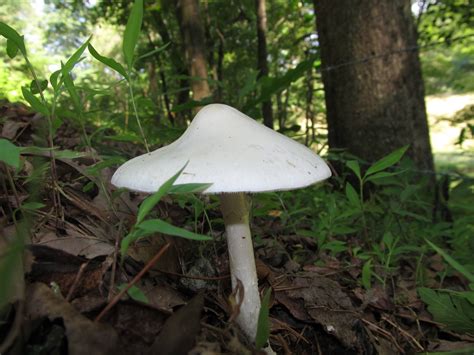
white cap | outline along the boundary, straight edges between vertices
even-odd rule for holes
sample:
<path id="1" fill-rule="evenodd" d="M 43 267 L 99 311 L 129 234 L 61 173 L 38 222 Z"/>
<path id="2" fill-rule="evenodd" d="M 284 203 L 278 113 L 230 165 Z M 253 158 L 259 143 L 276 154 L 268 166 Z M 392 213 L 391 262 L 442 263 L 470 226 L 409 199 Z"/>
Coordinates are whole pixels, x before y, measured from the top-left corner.
<path id="1" fill-rule="evenodd" d="M 161 185 L 189 162 L 175 184 L 194 183 L 213 183 L 202 193 L 255 192 L 289 190 L 305 187 L 330 177 L 331 171 L 323 159 L 305 146 L 283 135 L 268 128 L 230 106 L 219 104 L 211 104 L 201 109 L 183 135 L 173 143 L 157 150 L 137 157 L 123 164 L 112 177 L 112 182 L 115 186 L 143 192 L 156 192 Z"/>

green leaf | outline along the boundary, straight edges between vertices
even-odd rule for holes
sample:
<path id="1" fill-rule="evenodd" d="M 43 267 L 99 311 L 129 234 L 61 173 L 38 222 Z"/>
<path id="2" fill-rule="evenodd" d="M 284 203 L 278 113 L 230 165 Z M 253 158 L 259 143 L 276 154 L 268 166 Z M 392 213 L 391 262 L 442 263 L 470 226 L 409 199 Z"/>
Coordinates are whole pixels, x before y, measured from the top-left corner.
<path id="1" fill-rule="evenodd" d="M 91 37 L 89 37 L 73 54 L 66 62 L 62 67 L 62 72 L 65 73 L 70 73 L 78 62 L 89 43 L 91 39 Z"/>
<path id="2" fill-rule="evenodd" d="M 445 292 L 436 291 L 428 288 L 418 288 L 419 297 L 427 304 L 428 311 L 433 315 L 435 321 L 444 324 L 448 329 L 459 332 L 474 332 L 474 305 L 465 299 Z"/>
<path id="3" fill-rule="evenodd" d="M 34 110 L 44 115 L 44 116 L 48 116 L 49 115 L 49 111 L 47 107 L 35 96 L 25 87 L 23 86 L 22 88 L 22 92 L 25 99 L 30 105 L 33 109 Z"/>
<path id="4" fill-rule="evenodd" d="M 32 80 L 30 83 L 30 90 L 33 95 L 35 95 L 39 93 L 38 86 L 35 80 Z M 48 86 L 48 81 L 45 79 L 43 80 L 39 80 L 39 86 L 42 93 Z"/>
<path id="5" fill-rule="evenodd" d="M 173 193 L 177 194 L 194 193 L 202 192 L 204 191 L 212 185 L 212 183 L 189 183 L 185 184 L 181 184 L 173 185 L 168 192 L 169 194 Z"/>
<path id="6" fill-rule="evenodd" d="M 148 235 L 158 233 L 179 237 L 192 240 L 200 241 L 204 241 L 211 240 L 211 237 L 204 235 L 192 232 L 180 227 L 174 226 L 169 223 L 159 219 L 150 219 L 143 222 L 136 226 L 139 234 L 144 235 Z"/>
<path id="7" fill-rule="evenodd" d="M 11 59 L 15 58 L 17 54 L 19 49 L 15 42 L 9 39 L 7 39 L 7 54 Z"/>
<path id="8" fill-rule="evenodd" d="M 132 8 L 131 13 L 128 19 L 124 34 L 123 43 L 123 52 L 126 64 L 130 70 L 133 62 L 135 48 L 138 41 L 139 36 L 142 24 L 143 12 L 143 0 L 135 0 L 134 4 Z"/>
<path id="9" fill-rule="evenodd" d="M 19 168 L 20 166 L 20 148 L 15 145 L 9 141 L 5 139 L 0 138 L 0 161 L 2 161 L 8 165 L 9 165 L 15 168 Z"/>
<path id="10" fill-rule="evenodd" d="M 68 73 L 63 65 L 62 70 L 62 78 L 64 82 L 65 86 L 69 93 L 72 101 L 77 112 L 77 113 L 81 113 L 83 109 L 83 107 L 81 99 L 76 89 L 73 81 L 69 72 Z"/>
<path id="11" fill-rule="evenodd" d="M 24 38 L 15 30 L 13 28 L 2 22 L 0 22 L 0 35 L 4 37 L 8 40 L 14 43 L 19 50 L 21 51 L 24 56 L 26 56 L 26 48 L 24 42 Z"/>
<path id="12" fill-rule="evenodd" d="M 359 179 L 360 180 L 361 180 L 361 176 L 360 167 L 358 161 L 354 160 L 351 160 L 346 163 L 346 164 L 356 175 Z"/>
<path id="13" fill-rule="evenodd" d="M 448 264 L 463 275 L 468 279 L 470 283 L 474 283 L 474 276 L 470 271 L 454 259 L 442 249 L 437 246 L 429 240 L 425 239 L 428 245 L 432 248 L 439 254 L 443 257 Z"/>
<path id="14" fill-rule="evenodd" d="M 129 297 L 136 301 L 149 304 L 149 301 L 147 297 L 141 289 L 134 285 L 127 290 L 127 295 L 128 293 Z M 126 284 L 122 284 L 117 287 L 121 291 L 128 285 Z"/>
<path id="15" fill-rule="evenodd" d="M 54 155 L 56 159 L 75 159 L 83 157 L 87 155 L 86 153 L 81 152 L 77 152 L 69 150 L 58 150 L 54 149 Z M 49 157 L 50 148 L 38 147 L 34 146 L 31 146 L 27 147 L 21 147 L 21 154 L 27 154 L 43 156 L 47 153 Z"/>
<path id="16" fill-rule="evenodd" d="M 88 47 L 89 53 L 97 60 L 118 73 L 121 75 L 128 81 L 129 79 L 128 75 L 124 67 L 119 63 L 114 60 L 114 59 L 103 56 L 98 53 L 92 45 L 93 44 L 89 44 Z"/>
<path id="17" fill-rule="evenodd" d="M 211 238 L 207 236 L 191 232 L 182 228 L 174 226 L 162 220 L 158 219 L 153 219 L 142 222 L 138 225 L 135 225 L 134 229 L 122 240 L 121 245 L 120 252 L 121 250 L 122 259 L 126 254 L 130 244 L 134 242 L 140 238 L 151 235 L 156 233 L 160 233 L 197 241 L 204 241 L 211 240 Z"/>
<path id="18" fill-rule="evenodd" d="M 61 70 L 56 70 L 58 71 L 53 72 L 50 77 L 50 81 L 51 85 L 56 92 L 58 88 L 58 78 L 61 72 Z"/>
<path id="19" fill-rule="evenodd" d="M 364 176 L 364 178 L 368 177 L 368 176 L 392 166 L 397 163 L 401 159 L 408 148 L 409 146 L 407 145 L 391 153 L 373 164 L 366 172 Z"/>
<path id="20" fill-rule="evenodd" d="M 352 205 L 356 207 L 360 207 L 360 200 L 358 195 L 356 191 L 353 186 L 349 183 L 346 183 L 346 187 L 345 190 L 346 196 L 350 203 Z"/>
<path id="21" fill-rule="evenodd" d="M 373 272 L 372 271 L 372 259 L 370 259 L 365 262 L 363 267 L 362 269 L 361 280 L 363 287 L 368 291 L 371 287 L 371 280 Z"/>
<path id="22" fill-rule="evenodd" d="M 365 181 L 372 181 L 385 178 L 394 176 L 405 172 L 407 170 L 402 170 L 404 171 L 390 172 L 379 172 L 369 176 L 365 178 Z M 367 176 L 367 174 L 365 175 Z"/>
<path id="23" fill-rule="evenodd" d="M 267 342 L 270 335 L 269 307 L 271 292 L 271 288 L 267 289 L 263 298 L 261 306 L 258 317 L 257 332 L 255 341 L 257 350 L 260 350 Z"/>
<path id="24" fill-rule="evenodd" d="M 21 209 L 29 211 L 32 211 L 45 207 L 45 204 L 38 202 L 27 202 L 21 204 Z"/>
<path id="25" fill-rule="evenodd" d="M 187 165 L 187 162 L 179 171 L 164 183 L 160 187 L 157 192 L 152 195 L 143 201 L 139 208 L 139 212 L 138 210 L 136 225 L 140 224 L 157 203 L 159 202 L 164 195 L 168 193 L 175 181 L 176 181 Z"/>
<path id="26" fill-rule="evenodd" d="M 138 60 L 136 61 L 146 58 L 155 54 L 161 52 L 167 48 L 170 44 L 170 42 L 168 42 L 168 43 L 147 53 L 142 55 L 136 59 Z"/>

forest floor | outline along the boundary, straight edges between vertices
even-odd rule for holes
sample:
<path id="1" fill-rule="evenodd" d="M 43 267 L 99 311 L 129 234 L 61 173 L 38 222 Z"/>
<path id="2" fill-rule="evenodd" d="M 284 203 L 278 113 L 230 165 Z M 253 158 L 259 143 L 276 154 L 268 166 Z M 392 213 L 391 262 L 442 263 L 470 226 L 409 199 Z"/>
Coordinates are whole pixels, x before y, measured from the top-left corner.
<path id="1" fill-rule="evenodd" d="M 113 210 L 107 200 L 116 191 L 109 183 L 113 170 L 106 167 L 96 176 L 91 169 L 100 158 L 95 152 L 85 152 L 79 157 L 56 155 L 57 172 L 56 181 L 39 186 L 42 192 L 36 196 L 44 206 L 32 208 L 24 264 L 20 262 L 10 271 L 15 283 L 9 294 L 10 308 L 2 316 L 0 324 L 0 344 L 13 343 L 8 354 L 255 354 L 259 352 L 252 347 L 232 321 L 237 310 L 230 287 L 226 246 L 222 230 L 203 230 L 215 240 L 204 244 L 159 236 L 144 239 L 132 246 L 122 264 L 118 252 L 119 239 L 133 223 L 143 195 L 125 192 L 115 199 Z M 416 265 L 405 260 L 384 287 L 376 283 L 369 291 L 359 285 L 364 262 L 348 253 L 340 260 L 318 250 L 314 239 L 300 235 L 283 233 L 281 221 L 256 218 L 252 227 L 263 237 L 255 251 L 261 290 L 272 288 L 270 305 L 271 345 L 278 354 L 390 354 L 457 350 L 474 344 L 474 337 L 447 331 L 434 321 L 416 294 Z M 11 220 L 12 212 L 38 191 L 28 191 L 26 181 L 35 179 L 34 160 L 45 156 L 44 152 L 32 151 L 25 155 L 24 166 L 10 188 L 3 183 L 1 203 L 4 217 L 1 221 L 0 255 L 20 231 Z M 23 146 L 32 146 L 38 117 L 28 112 L 23 105 L 0 105 L 1 114 L 7 119 L 1 128 L 2 135 Z M 193 229 L 194 215 L 188 205 L 179 206 L 166 196 L 156 209 L 159 216 L 178 226 Z M 76 148 L 79 134 L 73 127 L 66 125 L 60 128 L 55 143 L 63 150 Z M 429 262 L 428 283 L 444 268 L 442 259 L 435 254 Z M 446 278 L 444 286 L 463 284 L 458 274 Z M 133 282 L 134 286 L 129 293 L 118 298 L 119 290 Z M 99 176 L 104 183 L 104 191 L 90 185 Z M 218 220 L 220 211 L 209 209 L 209 218 Z M 302 251 L 306 257 L 296 262 L 291 256 Z M 54 190 L 60 194 L 59 199 L 53 203 Z M 165 248 L 169 248 L 162 257 L 156 258 Z M 198 221 L 199 229 L 206 224 Z"/>

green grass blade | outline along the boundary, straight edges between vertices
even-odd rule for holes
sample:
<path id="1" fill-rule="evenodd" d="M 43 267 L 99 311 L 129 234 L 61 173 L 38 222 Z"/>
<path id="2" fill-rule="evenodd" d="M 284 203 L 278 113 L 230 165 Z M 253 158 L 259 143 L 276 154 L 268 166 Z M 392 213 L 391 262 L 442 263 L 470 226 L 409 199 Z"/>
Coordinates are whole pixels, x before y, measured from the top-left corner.
<path id="1" fill-rule="evenodd" d="M 160 187 L 157 192 L 152 195 L 143 201 L 138 211 L 136 225 L 140 224 L 157 203 L 160 201 L 163 196 L 169 192 L 171 188 L 174 183 L 178 178 L 187 165 L 187 162 L 179 171 L 164 183 Z"/>
<path id="2" fill-rule="evenodd" d="M 135 0 L 131 13 L 128 19 L 124 34 L 123 43 L 123 52 L 126 64 L 130 70 L 132 66 L 134 56 L 134 52 L 139 36 L 142 24 L 143 14 L 143 0 Z"/>
<path id="3" fill-rule="evenodd" d="M 463 275 L 468 279 L 470 283 L 474 283 L 474 275 L 462 265 L 454 259 L 442 249 L 437 246 L 429 240 L 425 239 L 428 245 L 432 248 L 439 254 L 443 257 L 448 264 Z"/>
<path id="4" fill-rule="evenodd" d="M 271 287 L 265 293 L 262 302 L 258 318 L 256 340 L 256 347 L 259 351 L 267 342 L 270 335 L 269 307 L 271 292 Z"/>

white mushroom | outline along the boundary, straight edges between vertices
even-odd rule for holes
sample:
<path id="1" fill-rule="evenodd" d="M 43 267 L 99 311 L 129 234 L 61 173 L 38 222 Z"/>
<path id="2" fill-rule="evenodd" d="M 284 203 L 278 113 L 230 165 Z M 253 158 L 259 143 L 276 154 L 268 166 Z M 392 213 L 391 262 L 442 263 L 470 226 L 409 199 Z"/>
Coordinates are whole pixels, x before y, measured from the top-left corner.
<path id="1" fill-rule="evenodd" d="M 285 190 L 306 187 L 331 176 L 331 172 L 326 163 L 310 149 L 295 141 L 266 127 L 230 106 L 219 104 L 212 104 L 201 109 L 183 135 L 173 143 L 150 153 L 139 156 L 125 163 L 117 170 L 112 179 L 112 183 L 118 187 L 124 187 L 137 191 L 153 193 L 168 179 L 184 166 L 188 162 L 187 166 L 176 182 L 180 184 L 189 183 L 213 183 L 202 193 L 209 194 L 220 194 L 221 206 L 225 224 L 229 252 L 232 286 L 235 291 L 240 282 L 244 290 L 238 294 L 240 306 L 237 322 L 249 338 L 254 341 L 256 335 L 260 301 L 253 248 L 249 223 L 249 204 L 245 193 Z"/>

